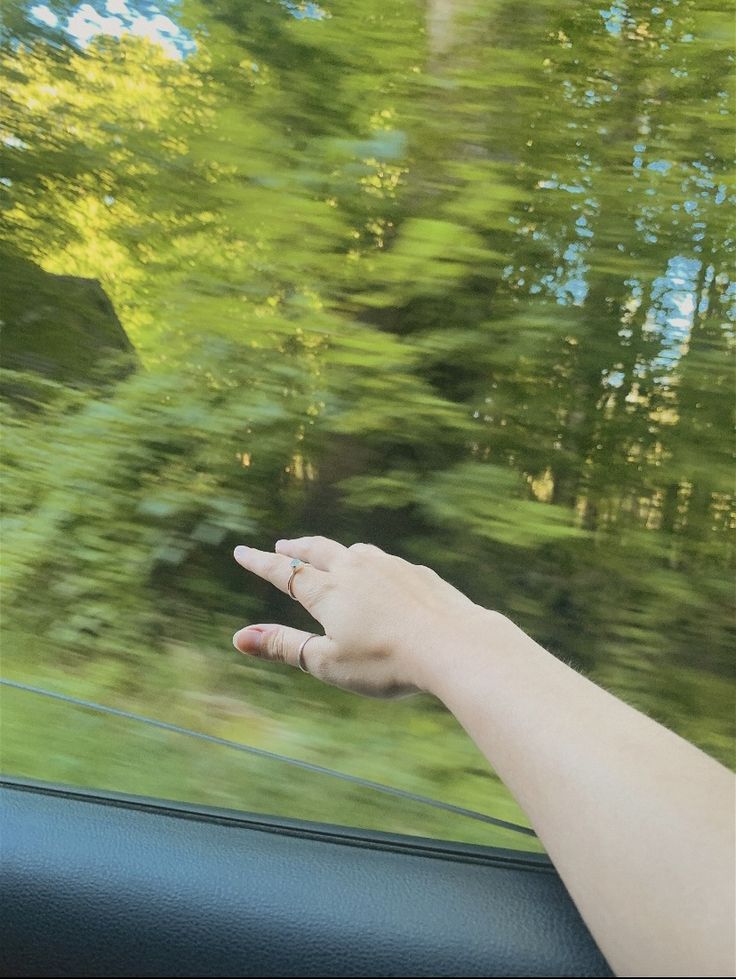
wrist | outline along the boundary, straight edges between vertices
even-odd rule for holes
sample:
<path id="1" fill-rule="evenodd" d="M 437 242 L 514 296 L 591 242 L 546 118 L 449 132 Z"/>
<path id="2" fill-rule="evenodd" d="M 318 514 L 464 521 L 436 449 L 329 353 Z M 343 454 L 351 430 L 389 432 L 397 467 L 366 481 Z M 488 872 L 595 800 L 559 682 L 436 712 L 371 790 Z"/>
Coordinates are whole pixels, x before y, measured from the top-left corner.
<path id="1" fill-rule="evenodd" d="M 527 638 L 522 630 L 501 613 L 470 603 L 467 611 L 447 615 L 439 624 L 435 624 L 421 640 L 415 652 L 416 662 L 416 683 L 419 688 L 445 702 L 457 672 L 474 672 L 476 668 L 486 669 L 496 661 L 500 662 L 511 643 L 520 637 Z"/>

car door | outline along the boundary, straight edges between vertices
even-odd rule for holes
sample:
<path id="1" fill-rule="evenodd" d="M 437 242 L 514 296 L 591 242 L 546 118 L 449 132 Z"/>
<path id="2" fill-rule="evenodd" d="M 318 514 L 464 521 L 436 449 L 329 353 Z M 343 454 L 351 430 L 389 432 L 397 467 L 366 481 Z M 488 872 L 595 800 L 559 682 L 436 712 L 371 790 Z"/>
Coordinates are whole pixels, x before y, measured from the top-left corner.
<path id="1" fill-rule="evenodd" d="M 2 839 L 0 934 L 0 970 L 8 976 L 600 976 L 611 974 L 549 860 L 543 855 L 355 829 L 6 778 L 0 784 Z"/>

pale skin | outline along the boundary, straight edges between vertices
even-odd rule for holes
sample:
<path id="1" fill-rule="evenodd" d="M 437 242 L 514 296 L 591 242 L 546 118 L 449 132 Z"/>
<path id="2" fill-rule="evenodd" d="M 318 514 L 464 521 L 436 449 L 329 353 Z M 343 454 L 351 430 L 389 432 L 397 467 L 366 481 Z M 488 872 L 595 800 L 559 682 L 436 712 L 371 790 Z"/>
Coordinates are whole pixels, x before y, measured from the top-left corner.
<path id="1" fill-rule="evenodd" d="M 302 662 L 316 679 L 365 695 L 387 698 L 425 691 L 440 699 L 463 725 L 526 812 L 587 925 L 617 976 L 733 976 L 736 969 L 736 884 L 735 779 L 729 770 L 666 728 L 619 700 L 550 654 L 503 615 L 477 605 L 433 571 L 364 543 L 347 546 L 323 536 L 277 541 L 274 553 L 246 547 L 235 548 L 236 561 L 286 593 L 293 557 L 305 562 L 293 576 L 292 594 L 320 624 L 324 633 L 305 644 Z M 238 630 L 232 641 L 242 653 L 296 666 L 300 644 L 310 633 L 270 622 Z"/>

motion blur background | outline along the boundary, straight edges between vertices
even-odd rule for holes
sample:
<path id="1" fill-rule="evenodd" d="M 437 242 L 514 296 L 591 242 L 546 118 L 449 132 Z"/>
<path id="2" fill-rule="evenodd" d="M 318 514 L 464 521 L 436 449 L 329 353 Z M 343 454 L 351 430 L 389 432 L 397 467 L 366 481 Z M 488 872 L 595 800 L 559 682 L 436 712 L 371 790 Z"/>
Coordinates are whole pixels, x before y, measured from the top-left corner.
<path id="1" fill-rule="evenodd" d="M 292 671 L 239 658 L 230 645 L 234 629 L 263 620 L 319 628 L 295 602 L 236 567 L 230 553 L 237 542 L 270 549 L 278 537 L 320 532 L 343 542 L 368 541 L 435 569 L 478 603 L 501 610 L 557 655 L 731 765 L 734 532 L 732 446 L 734 316 L 733 11 L 725 0 L 592 3 L 503 0 L 221 0 L 4 1 L 1 59 L 4 488 L 2 676 L 128 709 L 513 819 L 525 819 L 453 719 L 429 697 L 391 703 L 359 700 Z M 2 767 L 6 773 L 278 814 L 503 845 L 534 846 L 533 841 L 279 764 L 2 688 Z"/>

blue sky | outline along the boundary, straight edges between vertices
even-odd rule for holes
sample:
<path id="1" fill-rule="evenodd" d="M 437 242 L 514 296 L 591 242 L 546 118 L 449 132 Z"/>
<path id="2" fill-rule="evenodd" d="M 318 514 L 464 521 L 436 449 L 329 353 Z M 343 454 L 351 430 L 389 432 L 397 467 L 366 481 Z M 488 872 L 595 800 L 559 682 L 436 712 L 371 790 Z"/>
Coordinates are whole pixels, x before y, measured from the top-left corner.
<path id="1" fill-rule="evenodd" d="M 46 4 L 38 4 L 31 9 L 32 15 L 39 21 L 52 27 L 60 26 L 83 47 L 99 34 L 118 37 L 128 34 L 144 37 L 161 46 L 170 58 L 180 59 L 196 46 L 190 36 L 159 8 L 149 6 L 145 14 L 129 6 L 126 0 L 106 0 L 104 13 L 100 13 L 88 3 L 81 3 L 64 23 Z M 165 11 L 172 5 L 165 2 L 161 5 Z"/>

